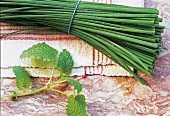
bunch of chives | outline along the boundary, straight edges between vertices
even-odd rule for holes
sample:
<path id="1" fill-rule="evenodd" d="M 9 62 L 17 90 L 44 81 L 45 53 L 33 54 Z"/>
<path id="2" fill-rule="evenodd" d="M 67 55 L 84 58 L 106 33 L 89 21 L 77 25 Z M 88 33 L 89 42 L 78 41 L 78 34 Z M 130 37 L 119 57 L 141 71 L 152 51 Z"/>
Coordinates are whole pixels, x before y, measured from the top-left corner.
<path id="1" fill-rule="evenodd" d="M 147 83 L 141 78 L 132 70 L 128 67 L 132 67 L 145 73 L 150 76 L 155 66 L 155 61 L 158 56 L 161 50 L 161 34 L 163 31 L 164 27 L 158 24 L 163 20 L 160 18 L 158 18 L 158 10 L 153 8 L 145 8 L 125 6 L 121 5 L 109 4 L 98 3 L 81 1 L 78 7 L 74 16 L 73 22 L 71 26 L 70 34 L 74 35 L 87 43 L 111 59 L 133 75 L 136 79 L 142 83 L 142 84 L 147 85 Z M 28 23 L 36 25 L 40 27 L 46 27 L 67 33 L 70 24 L 70 20 L 72 16 L 78 1 L 76 0 L 38 0 L 1 0 L 1 22 L 5 22 L 12 23 L 19 25 L 24 23 Z"/>

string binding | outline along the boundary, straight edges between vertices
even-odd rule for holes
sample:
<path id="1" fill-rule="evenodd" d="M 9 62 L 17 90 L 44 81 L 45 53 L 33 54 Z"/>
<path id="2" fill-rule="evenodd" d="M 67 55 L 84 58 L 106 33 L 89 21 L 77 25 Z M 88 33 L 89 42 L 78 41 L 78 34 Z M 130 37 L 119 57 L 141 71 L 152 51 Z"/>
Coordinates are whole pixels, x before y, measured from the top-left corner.
<path id="1" fill-rule="evenodd" d="M 70 31 L 74 17 L 77 9 L 81 1 L 82 0 L 79 0 L 75 8 L 71 18 L 70 21 L 70 23 L 68 29 L 68 34 L 70 34 Z"/>

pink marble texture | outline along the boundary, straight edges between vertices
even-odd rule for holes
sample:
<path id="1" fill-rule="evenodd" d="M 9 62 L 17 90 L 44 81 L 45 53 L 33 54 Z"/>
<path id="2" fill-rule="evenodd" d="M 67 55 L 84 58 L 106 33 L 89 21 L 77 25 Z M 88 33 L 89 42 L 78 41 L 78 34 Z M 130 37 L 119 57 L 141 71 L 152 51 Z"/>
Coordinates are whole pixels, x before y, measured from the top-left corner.
<path id="1" fill-rule="evenodd" d="M 83 84 L 83 89 L 82 94 L 86 95 L 87 109 L 89 115 L 94 116 L 170 116 L 170 55 L 170 0 L 145 0 L 145 7 L 151 7 L 156 8 L 160 10 L 160 17 L 164 18 L 162 25 L 164 25 L 166 28 L 162 36 L 163 44 L 163 50 L 156 62 L 157 66 L 153 72 L 153 77 L 151 78 L 140 72 L 138 72 L 140 76 L 144 78 L 149 84 L 149 86 L 143 86 L 133 78 L 123 77 L 106 77 L 98 75 L 88 76 L 85 80 L 80 77 L 73 77 Z M 13 101 L 10 99 L 1 99 L 1 116 L 65 116 L 65 109 L 66 105 L 67 97 L 61 95 L 53 92 L 45 91 L 47 92 L 40 93 L 32 96 L 20 97 L 17 101 Z M 14 90 L 15 83 L 15 79 L 1 79 L 1 94 L 7 94 Z M 30 89 L 33 89 L 44 84 L 47 80 L 43 78 L 37 78 L 33 79 L 33 83 L 36 83 L 36 86 Z M 70 90 L 69 86 L 65 89 Z"/>

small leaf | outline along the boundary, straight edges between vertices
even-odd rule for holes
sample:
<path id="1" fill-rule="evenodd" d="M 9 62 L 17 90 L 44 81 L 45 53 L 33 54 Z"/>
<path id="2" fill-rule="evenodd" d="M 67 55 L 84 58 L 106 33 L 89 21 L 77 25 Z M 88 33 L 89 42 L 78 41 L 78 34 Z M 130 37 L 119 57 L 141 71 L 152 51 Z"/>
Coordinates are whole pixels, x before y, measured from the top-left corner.
<path id="1" fill-rule="evenodd" d="M 67 75 L 71 74 L 72 69 L 74 64 L 74 62 L 71 55 L 70 54 L 65 48 L 60 54 L 58 60 L 57 66 L 61 74 L 62 73 Z"/>
<path id="2" fill-rule="evenodd" d="M 39 43 L 35 45 L 34 45 L 26 50 L 24 50 L 20 56 L 21 59 L 26 58 L 34 57 L 40 59 L 42 59 L 44 61 L 56 61 L 57 56 L 58 52 L 57 50 L 51 47 L 44 42 L 43 43 Z"/>
<path id="3" fill-rule="evenodd" d="M 21 90 L 22 90 L 24 86 L 24 88 L 29 88 L 30 86 L 30 76 L 25 69 L 20 66 L 13 66 L 13 71 L 16 77 L 16 84 L 18 89 Z"/>
<path id="4" fill-rule="evenodd" d="M 74 95 L 72 95 L 68 98 L 66 112 L 68 116 L 87 116 L 86 107 L 85 96 L 81 94 L 78 94 L 78 95 L 74 97 Z"/>
<path id="5" fill-rule="evenodd" d="M 82 85 L 77 81 L 69 77 L 62 77 L 60 81 L 66 81 L 70 82 L 71 86 L 74 86 L 74 90 L 77 90 L 78 95 L 82 90 Z"/>

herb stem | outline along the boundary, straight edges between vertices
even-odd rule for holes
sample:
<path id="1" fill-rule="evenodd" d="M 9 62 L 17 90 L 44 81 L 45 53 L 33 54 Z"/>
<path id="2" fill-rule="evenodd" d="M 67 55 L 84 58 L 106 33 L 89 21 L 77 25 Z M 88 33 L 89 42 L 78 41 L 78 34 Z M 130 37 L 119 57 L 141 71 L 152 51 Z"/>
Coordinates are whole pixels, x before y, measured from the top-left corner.
<path id="1" fill-rule="evenodd" d="M 55 60 L 53 66 L 51 76 L 49 80 L 46 85 L 47 86 L 48 86 L 52 79 L 54 73 L 55 67 Z"/>
<path id="2" fill-rule="evenodd" d="M 50 90 L 51 90 L 62 94 L 67 96 L 68 98 L 69 96 L 67 93 L 60 91 L 56 89 L 50 88 L 47 89 Z"/>
<path id="3" fill-rule="evenodd" d="M 21 93 L 16 93 L 15 95 L 11 94 L 9 95 L 5 95 L 1 96 L 1 98 L 5 98 L 18 97 L 30 95 L 40 92 L 44 90 L 45 90 L 49 89 L 54 91 L 54 90 L 67 96 L 69 95 L 65 93 L 55 89 L 52 89 L 51 87 L 56 85 L 57 84 L 64 82 L 66 81 L 56 81 L 56 82 L 52 84 L 48 84 L 48 86 L 45 86 L 41 88 L 27 92 Z"/>
<path id="4" fill-rule="evenodd" d="M 13 94 L 1 96 L 1 98 L 8 97 L 18 97 L 30 95 L 37 93 L 44 90 L 48 88 L 49 87 L 45 86 L 44 87 L 34 90 L 28 92 L 20 93 L 16 93 L 14 96 Z"/>

